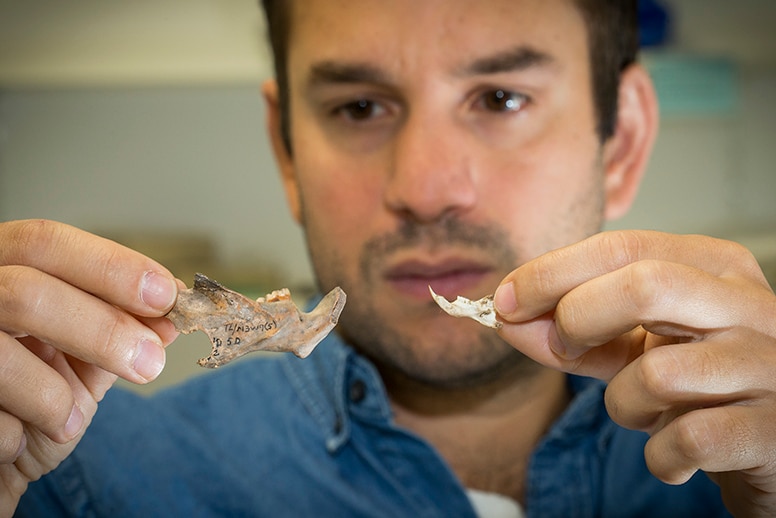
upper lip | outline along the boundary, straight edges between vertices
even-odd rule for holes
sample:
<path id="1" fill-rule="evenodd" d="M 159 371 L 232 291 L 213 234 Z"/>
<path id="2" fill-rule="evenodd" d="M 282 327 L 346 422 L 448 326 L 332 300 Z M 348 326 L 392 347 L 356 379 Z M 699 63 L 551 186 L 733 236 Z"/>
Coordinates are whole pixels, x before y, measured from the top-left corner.
<path id="1" fill-rule="evenodd" d="M 474 260 L 454 257 L 436 261 L 431 261 L 419 259 L 406 259 L 387 268 L 384 275 L 386 279 L 392 280 L 412 278 L 425 279 L 431 279 L 456 275 L 461 274 L 486 273 L 491 271 L 491 267 L 481 262 Z"/>

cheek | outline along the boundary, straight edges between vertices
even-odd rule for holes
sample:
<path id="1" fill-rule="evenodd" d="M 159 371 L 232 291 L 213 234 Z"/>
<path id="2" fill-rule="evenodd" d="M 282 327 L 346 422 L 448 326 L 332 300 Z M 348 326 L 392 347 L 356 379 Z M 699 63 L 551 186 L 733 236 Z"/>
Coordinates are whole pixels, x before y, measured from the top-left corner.
<path id="1" fill-rule="evenodd" d="M 561 200 L 572 188 L 572 172 L 562 160 L 561 154 L 538 146 L 522 147 L 510 157 L 500 157 L 494 164 L 492 160 L 484 174 L 480 192 L 481 206 L 486 207 L 492 212 L 490 216 L 500 220 L 522 222 L 521 226 L 538 223 L 547 217 L 548 213 L 562 204 Z"/>
<path id="2" fill-rule="evenodd" d="M 338 222 L 338 226 L 347 226 L 362 215 L 366 203 L 374 195 L 367 181 L 369 170 L 331 144 L 330 139 L 319 125 L 308 122 L 315 114 L 305 112 L 294 121 L 294 146 L 297 151 L 294 158 L 297 178 L 303 205 L 303 212 L 315 220 Z"/>
<path id="3" fill-rule="evenodd" d="M 523 257 L 532 257 L 558 247 L 582 239 L 599 228 L 601 223 L 601 197 L 603 186 L 602 175 L 596 153 L 596 144 L 571 138 L 546 139 L 518 149 L 508 158 L 492 163 L 494 175 L 484 186 L 483 197 L 489 200 L 484 205 L 490 213 L 486 217 L 499 222 L 511 233 L 513 242 Z"/>
<path id="4" fill-rule="evenodd" d="M 339 267 L 349 270 L 356 267 L 355 263 L 363 243 L 368 240 L 380 211 L 379 182 L 370 181 L 366 171 L 354 171 L 347 166 L 347 161 L 335 159 L 325 153 L 308 153 L 297 158 L 297 171 L 301 196 L 302 221 L 314 261 L 326 257 L 339 263 Z"/>
<path id="5" fill-rule="evenodd" d="M 306 177 L 300 174 L 300 187 L 302 195 L 303 214 L 310 220 L 305 223 L 320 226 L 326 224 L 332 234 L 338 233 L 343 234 L 352 233 L 352 229 L 364 228 L 372 218 L 372 214 L 379 201 L 375 196 L 373 190 L 360 179 L 356 179 L 351 175 L 333 172 L 327 174 L 327 170 L 322 167 L 317 167 Z"/>

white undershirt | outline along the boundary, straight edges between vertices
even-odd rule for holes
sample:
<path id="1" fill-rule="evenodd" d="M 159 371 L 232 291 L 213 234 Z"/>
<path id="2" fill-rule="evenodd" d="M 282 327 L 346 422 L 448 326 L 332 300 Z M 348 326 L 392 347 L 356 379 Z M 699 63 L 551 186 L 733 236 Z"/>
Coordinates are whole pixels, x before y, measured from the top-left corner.
<path id="1" fill-rule="evenodd" d="M 467 495 L 479 518 L 524 518 L 524 513 L 519 503 L 511 498 L 495 493 L 487 492 L 474 489 L 467 489 Z"/>

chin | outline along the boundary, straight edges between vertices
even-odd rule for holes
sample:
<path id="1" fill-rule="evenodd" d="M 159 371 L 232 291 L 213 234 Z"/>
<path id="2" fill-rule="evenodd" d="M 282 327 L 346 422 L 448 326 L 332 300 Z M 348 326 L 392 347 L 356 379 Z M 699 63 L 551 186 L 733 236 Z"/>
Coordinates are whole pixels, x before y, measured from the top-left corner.
<path id="1" fill-rule="evenodd" d="M 373 361 L 382 372 L 389 375 L 393 374 L 422 383 L 437 386 L 464 386 L 503 374 L 506 366 L 514 372 L 514 365 L 534 363 L 501 339 L 495 330 L 483 326 L 471 320 L 454 318 L 444 313 L 427 294 L 427 302 L 410 304 L 397 297 L 373 296 L 361 298 L 361 304 L 351 305 L 343 312 L 338 327 L 340 333 L 350 345 Z"/>
<path id="2" fill-rule="evenodd" d="M 516 366 L 533 366 L 535 363 L 504 342 L 493 330 L 485 328 L 474 322 L 454 319 L 446 315 L 441 322 L 435 320 L 432 326 L 427 324 L 415 333 L 408 329 L 394 335 L 390 341 L 373 341 L 366 347 L 359 348 L 376 363 L 382 372 L 440 388 L 458 388 L 483 384 L 501 377 L 508 371 L 513 373 Z"/>

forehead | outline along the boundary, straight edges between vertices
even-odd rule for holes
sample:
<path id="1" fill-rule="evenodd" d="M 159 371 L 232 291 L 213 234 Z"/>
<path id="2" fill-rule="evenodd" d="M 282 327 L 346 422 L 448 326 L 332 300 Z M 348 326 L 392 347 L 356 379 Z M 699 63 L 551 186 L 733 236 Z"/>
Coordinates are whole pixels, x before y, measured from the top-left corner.
<path id="1" fill-rule="evenodd" d="M 358 62 L 369 62 L 383 68 L 400 70 L 415 67 L 453 70 L 461 64 L 509 48 L 530 47 L 561 61 L 587 60 L 588 46 L 584 19 L 572 0 L 305 0 L 292 2 L 288 55 L 290 68 L 297 66 L 308 67 L 311 62 L 344 60 Z"/>

